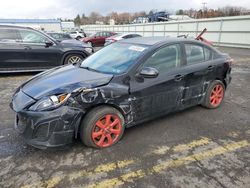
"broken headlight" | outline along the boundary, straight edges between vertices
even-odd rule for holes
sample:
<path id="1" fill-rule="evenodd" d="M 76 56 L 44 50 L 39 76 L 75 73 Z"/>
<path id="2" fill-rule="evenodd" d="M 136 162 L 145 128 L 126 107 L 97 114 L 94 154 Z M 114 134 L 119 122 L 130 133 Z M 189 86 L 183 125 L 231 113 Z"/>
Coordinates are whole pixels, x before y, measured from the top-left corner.
<path id="1" fill-rule="evenodd" d="M 48 97 L 43 98 L 38 101 L 29 108 L 29 110 L 34 111 L 36 111 L 51 110 L 58 107 L 65 103 L 70 96 L 70 94 L 62 94 L 58 95 L 55 95 Z"/>

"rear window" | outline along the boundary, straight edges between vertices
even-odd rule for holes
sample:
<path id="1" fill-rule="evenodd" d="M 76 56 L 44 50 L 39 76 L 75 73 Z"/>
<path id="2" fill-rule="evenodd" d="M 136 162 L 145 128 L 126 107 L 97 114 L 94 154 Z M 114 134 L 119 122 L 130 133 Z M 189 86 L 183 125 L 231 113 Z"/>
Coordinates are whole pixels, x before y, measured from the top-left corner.
<path id="1" fill-rule="evenodd" d="M 22 39 L 19 38 L 21 37 L 18 37 L 17 31 L 14 29 L 0 29 L 0 42 L 16 42 Z"/>
<path id="2" fill-rule="evenodd" d="M 187 60 L 187 63 L 188 65 L 193 64 L 200 63 L 202 62 L 211 60 L 213 55 L 211 54 L 213 54 L 211 50 L 207 48 L 200 45 L 192 44 L 185 44 L 185 48 Z"/>
<path id="3" fill-rule="evenodd" d="M 211 60 L 213 58 L 212 55 L 213 57 L 212 53 L 213 55 L 212 51 L 205 47 L 204 46 L 204 51 L 205 61 Z"/>
<path id="4" fill-rule="evenodd" d="M 197 45 L 189 44 L 185 44 L 186 55 L 187 59 L 187 64 L 194 64 L 199 63 L 204 61 L 204 58 L 203 47 Z"/>

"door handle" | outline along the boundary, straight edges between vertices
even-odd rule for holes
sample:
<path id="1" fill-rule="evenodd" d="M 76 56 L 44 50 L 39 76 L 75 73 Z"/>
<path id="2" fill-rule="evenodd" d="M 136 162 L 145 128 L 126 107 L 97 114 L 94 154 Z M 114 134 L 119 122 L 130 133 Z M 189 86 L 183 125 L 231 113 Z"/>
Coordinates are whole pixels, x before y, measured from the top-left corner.
<path id="1" fill-rule="evenodd" d="M 215 68 L 213 67 L 215 66 L 212 65 L 208 66 L 207 70 L 210 71 L 211 71 Z"/>
<path id="2" fill-rule="evenodd" d="M 176 80 L 177 82 L 182 80 L 184 76 L 182 75 L 176 75 L 174 78 L 175 82 Z"/>
<path id="3" fill-rule="evenodd" d="M 26 50 L 30 50 L 33 49 L 29 46 L 24 46 L 24 49 Z"/>

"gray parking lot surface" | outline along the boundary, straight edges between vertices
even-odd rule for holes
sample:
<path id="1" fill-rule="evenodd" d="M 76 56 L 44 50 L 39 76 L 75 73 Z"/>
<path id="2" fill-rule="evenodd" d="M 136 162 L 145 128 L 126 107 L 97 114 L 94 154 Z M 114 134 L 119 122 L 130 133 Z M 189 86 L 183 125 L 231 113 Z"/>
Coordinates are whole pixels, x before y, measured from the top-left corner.
<path id="1" fill-rule="evenodd" d="M 9 107 L 10 98 L 16 88 L 23 82 L 35 74 L 19 74 L 1 75 L 0 81 L 0 187 L 102 187 L 230 187 L 249 187 L 250 183 L 250 59 L 250 50 L 227 48 L 220 49 L 229 53 L 235 60 L 232 73 L 233 79 L 227 91 L 223 105 L 219 109 L 213 110 L 205 109 L 199 106 L 179 112 L 127 129 L 122 140 L 113 147 L 101 150 L 84 147 L 79 140 L 66 148 L 43 150 L 36 149 L 26 144 L 14 129 L 14 113 Z"/>

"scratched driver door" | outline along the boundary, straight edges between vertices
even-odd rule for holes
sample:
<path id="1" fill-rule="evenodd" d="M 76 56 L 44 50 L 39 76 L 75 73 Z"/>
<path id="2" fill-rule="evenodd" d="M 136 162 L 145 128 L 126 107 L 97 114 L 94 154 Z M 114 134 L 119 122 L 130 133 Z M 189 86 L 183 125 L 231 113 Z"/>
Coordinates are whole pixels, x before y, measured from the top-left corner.
<path id="1" fill-rule="evenodd" d="M 144 78 L 143 81 L 139 81 L 136 76 L 131 80 L 130 89 L 131 94 L 133 98 L 133 108 L 136 113 L 135 121 L 139 121 L 153 118 L 153 117 L 165 114 L 178 108 L 182 97 L 184 84 L 184 76 L 181 72 L 180 68 L 181 60 L 181 49 L 179 44 L 173 44 L 166 46 L 162 47 L 154 52 L 143 64 L 138 70 L 139 71 L 144 67 L 153 67 L 159 71 L 158 77 L 154 78 Z"/>

